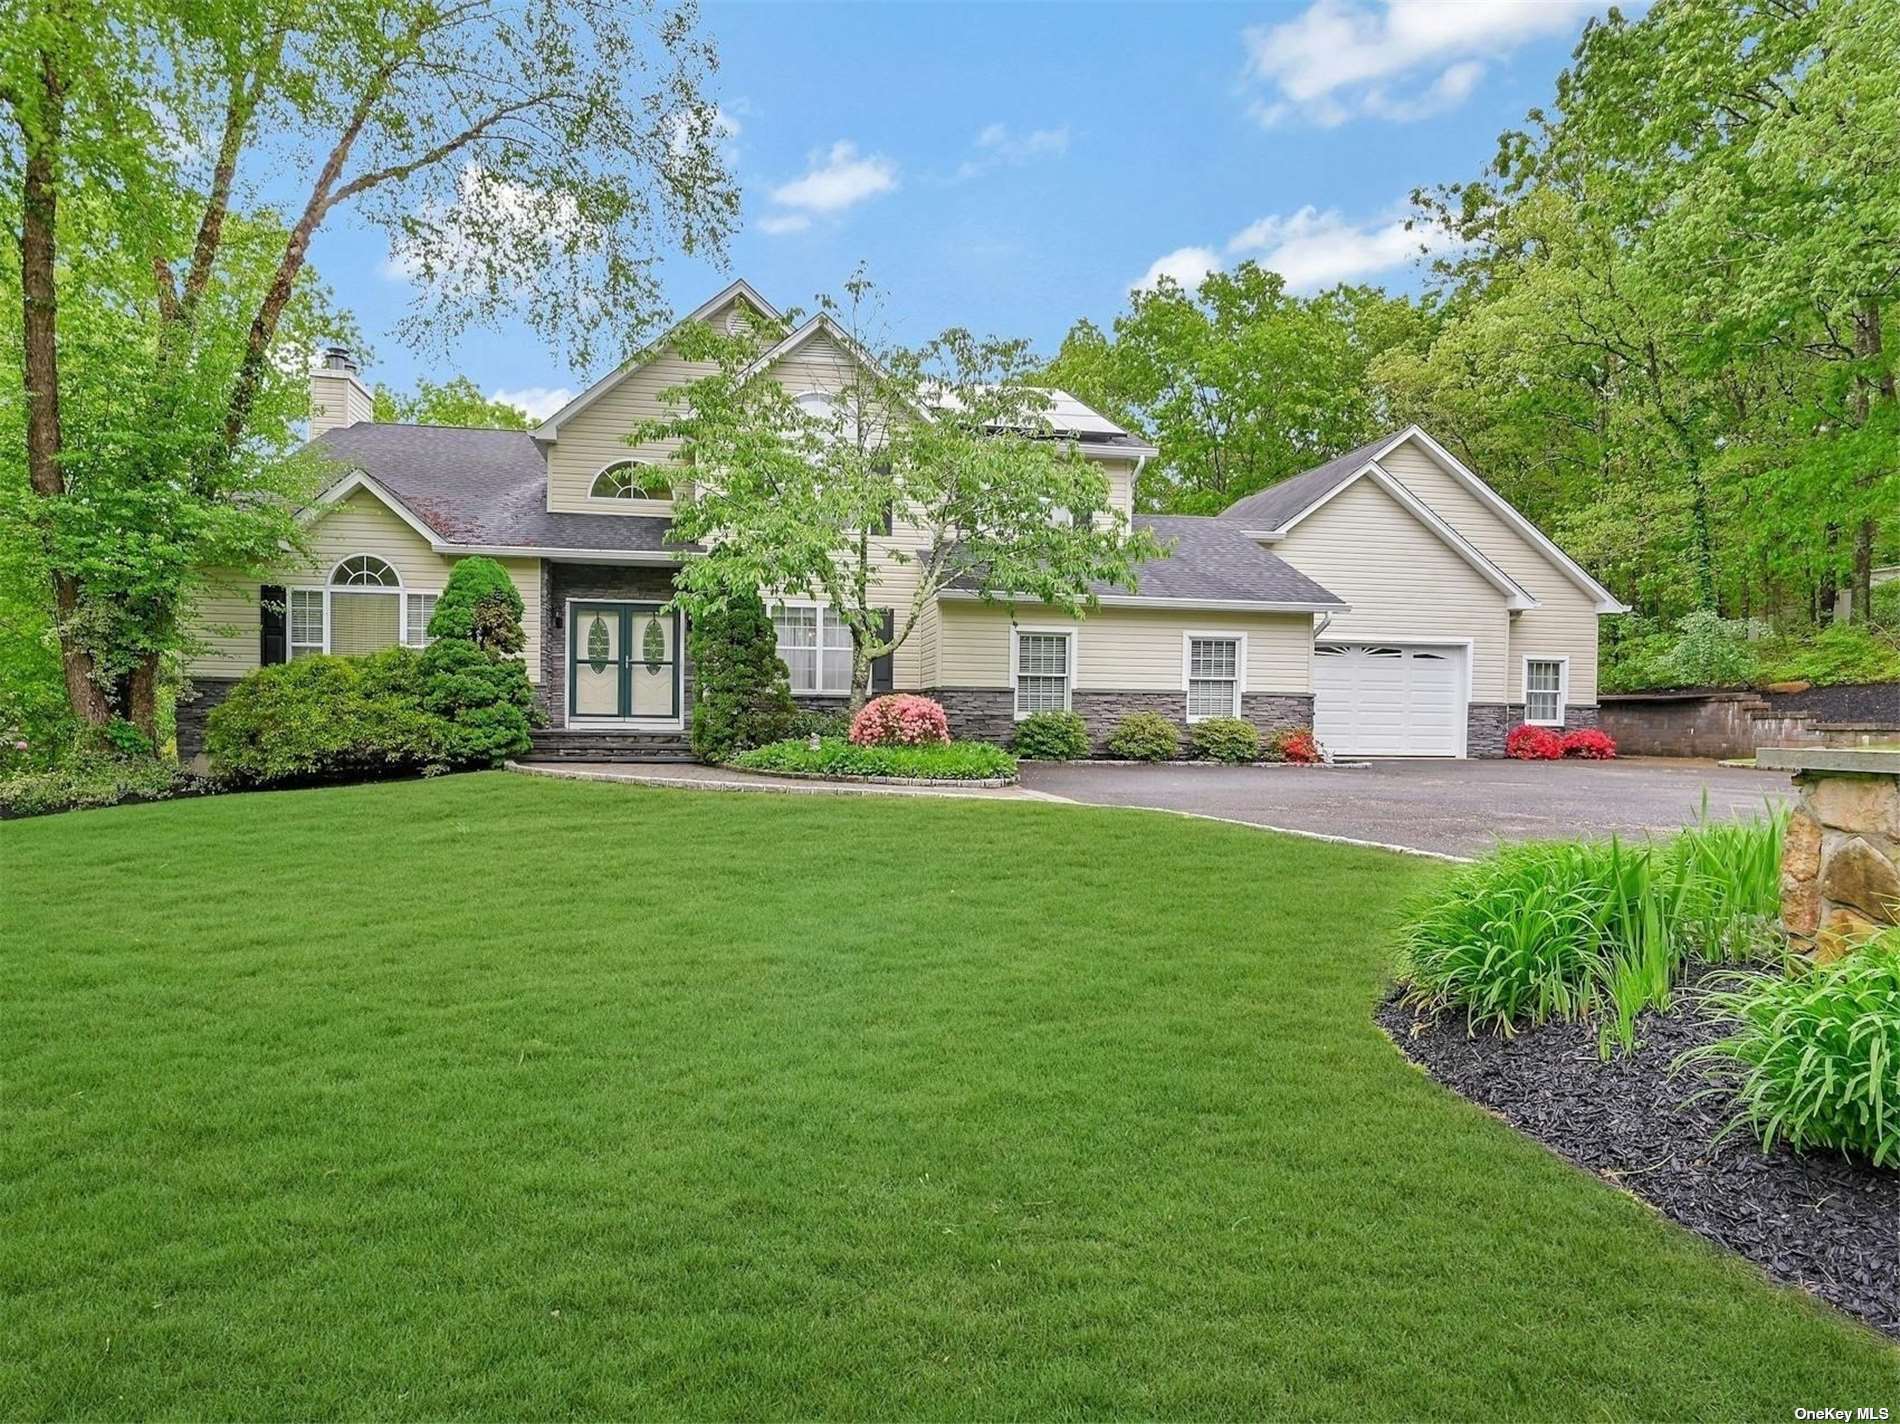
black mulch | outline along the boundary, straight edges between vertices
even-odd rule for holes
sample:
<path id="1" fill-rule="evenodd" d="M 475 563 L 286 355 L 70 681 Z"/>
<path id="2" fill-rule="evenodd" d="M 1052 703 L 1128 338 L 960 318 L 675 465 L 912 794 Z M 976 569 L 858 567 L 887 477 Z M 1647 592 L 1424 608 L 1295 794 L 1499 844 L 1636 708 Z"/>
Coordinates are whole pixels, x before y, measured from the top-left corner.
<path id="1" fill-rule="evenodd" d="M 1600 1059 L 1595 1025 L 1552 1024 L 1507 1038 L 1468 1035 L 1462 1014 L 1424 1020 L 1392 998 L 1375 1015 L 1402 1050 L 1435 1078 L 1575 1163 L 1632 1192 L 1683 1226 L 1750 1259 L 1779 1281 L 1800 1286 L 1900 1339 L 1900 1172 L 1879 1169 L 1828 1152 L 1799 1157 L 1783 1148 L 1765 1156 L 1743 1128 L 1712 1150 L 1709 1144 L 1731 1113 L 1727 1092 L 1685 1102 L 1708 1082 L 1693 1066 L 1672 1077 L 1668 1069 L 1678 1053 L 1726 1035 L 1722 1020 L 1694 1009 L 1695 979 L 1677 995 L 1672 1015 L 1645 1014 L 1639 1019 L 1637 1052 Z"/>
<path id="2" fill-rule="evenodd" d="M 1766 699 L 1776 713 L 1805 713 L 1827 722 L 1883 723 L 1890 726 L 1900 724 L 1900 684 L 1878 684 L 1814 687 L 1800 693 L 1765 694 Z"/>

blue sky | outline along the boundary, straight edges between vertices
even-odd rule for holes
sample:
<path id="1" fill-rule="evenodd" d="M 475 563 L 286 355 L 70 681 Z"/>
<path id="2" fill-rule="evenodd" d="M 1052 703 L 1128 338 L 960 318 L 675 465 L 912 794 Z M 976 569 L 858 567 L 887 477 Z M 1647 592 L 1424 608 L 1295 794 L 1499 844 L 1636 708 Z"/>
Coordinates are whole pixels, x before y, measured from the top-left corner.
<path id="1" fill-rule="evenodd" d="M 1078 317 L 1109 323 L 1135 284 L 1158 268 L 1182 277 L 1251 258 L 1280 269 L 1302 291 L 1348 279 L 1416 289 L 1415 239 L 1396 229 L 1413 186 L 1470 177 L 1491 154 L 1497 134 L 1547 99 L 1587 16 L 1605 7 L 1593 0 L 1311 0 L 1266 6 L 724 3 L 707 0 L 702 18 L 723 56 L 713 93 L 733 124 L 729 153 L 746 202 L 727 268 L 676 257 L 663 270 L 667 296 L 682 313 L 740 274 L 779 304 L 807 305 L 863 260 L 885 290 L 891 338 L 917 342 L 950 325 L 1030 339 L 1049 352 Z M 374 346 L 368 377 L 400 387 L 461 372 L 544 413 L 598 374 L 561 367 L 519 328 L 469 333 L 451 357 L 419 357 L 399 345 L 392 328 L 415 293 L 389 265 L 383 236 L 342 213 L 312 255 Z"/>

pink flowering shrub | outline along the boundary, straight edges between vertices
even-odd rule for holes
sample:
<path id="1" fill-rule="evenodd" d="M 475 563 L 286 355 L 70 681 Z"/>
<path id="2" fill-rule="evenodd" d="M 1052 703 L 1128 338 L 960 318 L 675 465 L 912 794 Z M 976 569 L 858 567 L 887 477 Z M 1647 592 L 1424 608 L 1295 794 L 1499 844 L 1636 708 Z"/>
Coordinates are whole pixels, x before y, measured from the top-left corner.
<path id="1" fill-rule="evenodd" d="M 1615 742 L 1608 734 L 1593 728 L 1583 728 L 1568 732 L 1562 739 L 1562 753 L 1567 758 L 1598 760 L 1614 759 L 1617 755 Z"/>
<path id="2" fill-rule="evenodd" d="M 849 740 L 855 745 L 919 745 L 947 743 L 951 741 L 945 712 L 941 704 L 929 698 L 911 694 L 893 694 L 872 699 L 856 714 L 849 731 Z"/>
<path id="3" fill-rule="evenodd" d="M 1509 758 L 1524 760 L 1557 760 L 1563 756 L 1563 738 L 1559 733 L 1543 726 L 1522 723 L 1509 733 L 1506 740 L 1506 753 Z"/>

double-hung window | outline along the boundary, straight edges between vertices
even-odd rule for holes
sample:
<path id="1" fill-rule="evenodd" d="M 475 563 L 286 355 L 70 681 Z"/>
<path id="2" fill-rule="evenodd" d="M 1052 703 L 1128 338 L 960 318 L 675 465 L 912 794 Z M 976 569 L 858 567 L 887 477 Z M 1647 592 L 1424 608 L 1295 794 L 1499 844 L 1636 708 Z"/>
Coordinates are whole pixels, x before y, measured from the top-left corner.
<path id="1" fill-rule="evenodd" d="M 1526 658 L 1524 676 L 1527 722 L 1538 725 L 1561 726 L 1565 720 L 1565 665 L 1563 659 Z"/>
<path id="2" fill-rule="evenodd" d="M 1015 662 L 1015 715 L 1020 718 L 1039 711 L 1068 709 L 1071 698 L 1073 659 L 1073 635 L 1068 632 L 1019 631 L 1016 635 Z"/>
<path id="3" fill-rule="evenodd" d="M 319 588 L 292 588 L 287 592 L 289 657 L 293 659 L 323 653 L 325 649 L 325 591 Z"/>
<path id="4" fill-rule="evenodd" d="M 775 606 L 772 614 L 777 634 L 777 653 L 789 670 L 792 693 L 849 695 L 853 664 L 854 642 L 849 626 L 827 605 L 792 605 Z"/>
<path id="5" fill-rule="evenodd" d="M 425 648 L 431 643 L 427 630 L 436 605 L 437 595 L 433 593 L 411 593 L 406 594 L 405 614 L 404 643 L 414 648 Z"/>
<path id="6" fill-rule="evenodd" d="M 1187 718 L 1190 722 L 1210 718 L 1237 717 L 1240 710 L 1240 671 L 1242 660 L 1240 639 L 1231 637 L 1201 637 L 1189 636 L 1187 652 Z"/>

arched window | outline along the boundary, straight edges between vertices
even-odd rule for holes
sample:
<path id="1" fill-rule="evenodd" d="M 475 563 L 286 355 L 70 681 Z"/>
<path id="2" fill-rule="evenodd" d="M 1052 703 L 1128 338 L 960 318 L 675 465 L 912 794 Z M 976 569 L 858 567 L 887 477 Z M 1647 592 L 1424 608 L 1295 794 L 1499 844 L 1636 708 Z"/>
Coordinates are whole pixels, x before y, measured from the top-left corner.
<path id="1" fill-rule="evenodd" d="M 349 557 L 336 565 L 330 579 L 331 586 L 397 589 L 401 587 L 400 578 L 392 566 L 378 557 L 365 554 Z"/>
<path id="2" fill-rule="evenodd" d="M 667 499 L 670 495 L 670 484 L 658 468 L 645 462 L 630 459 L 616 462 L 603 469 L 594 479 L 590 492 L 591 498 L 612 499 Z"/>

